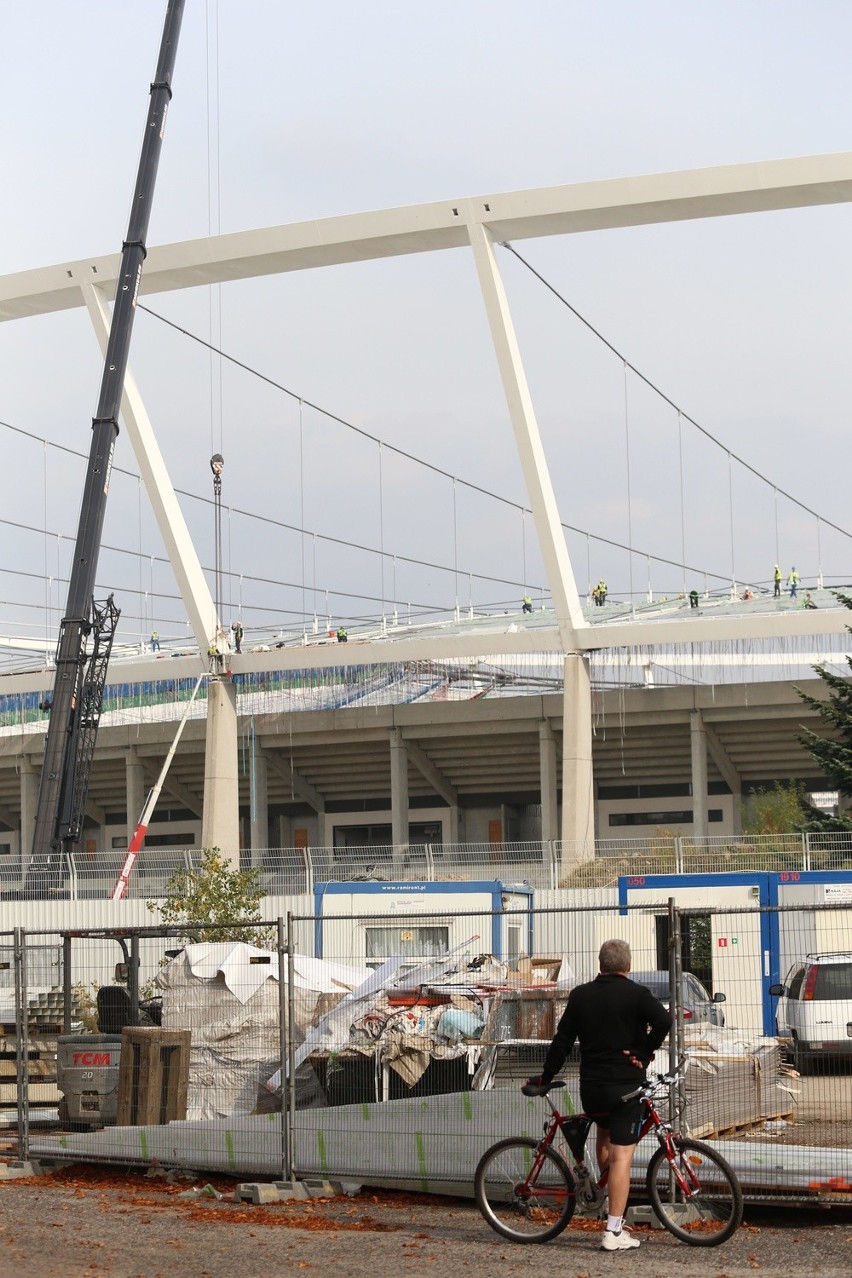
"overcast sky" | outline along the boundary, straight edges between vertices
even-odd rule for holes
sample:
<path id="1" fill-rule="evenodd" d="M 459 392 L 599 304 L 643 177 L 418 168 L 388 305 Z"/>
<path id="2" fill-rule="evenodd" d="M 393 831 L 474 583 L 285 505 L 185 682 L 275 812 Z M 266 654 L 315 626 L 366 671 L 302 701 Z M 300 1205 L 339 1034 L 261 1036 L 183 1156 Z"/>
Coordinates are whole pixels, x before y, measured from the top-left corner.
<path id="1" fill-rule="evenodd" d="M 433 0 L 430 4 L 188 0 L 148 244 L 388 206 L 597 179 L 849 149 L 852 7 L 844 0 L 719 0 L 715 3 Z M 140 313 L 130 357 L 177 487 L 210 497 L 209 453 L 222 449 L 226 503 L 309 531 L 309 538 L 234 513 L 226 520 L 227 621 L 242 603 L 247 625 L 290 620 L 303 606 L 343 617 L 380 613 L 382 597 L 443 606 L 458 599 L 503 608 L 544 582 L 530 521 L 351 434 L 244 373 L 212 366 L 205 351 Z M 730 448 L 832 522 L 848 527 L 851 210 L 840 206 L 524 242 L 517 248 L 637 367 Z M 457 250 L 224 286 L 218 299 L 201 290 L 146 299 L 147 305 L 369 433 L 523 505 L 526 499 L 470 255 Z M 499 253 L 563 519 L 581 529 L 680 562 L 685 545 L 689 585 L 770 577 L 778 545 L 783 570 L 852 580 L 851 544 L 747 477 L 685 425 L 679 441 L 677 415 L 628 377 L 626 417 L 623 367 L 504 250 Z M 123 239 L 165 6 L 156 0 L 0 0 L 0 59 L 4 194 L 0 210 L 0 274 L 117 250 Z M 35 634 L 60 616 L 64 589 L 39 579 L 64 575 L 79 508 L 84 463 L 3 428 L 4 517 L 42 532 L 0 526 L 6 547 L 0 575 L 0 628 Z M 0 420 L 67 448 L 87 451 L 102 362 L 83 311 L 0 327 Z M 118 475 L 111 492 L 100 581 L 121 594 L 128 632 L 182 634 L 169 574 L 149 558 L 163 552 L 138 483 Z M 580 590 L 603 573 L 615 594 L 646 588 L 648 563 L 577 535 L 568 539 Z M 183 502 L 204 565 L 213 564 L 213 523 L 209 505 Z M 682 589 L 685 572 L 651 565 L 656 592 Z M 120 436 L 116 465 L 136 471 L 126 434 Z M 345 550 L 327 538 L 350 539 L 385 555 Z M 406 566 L 404 555 L 442 568 Z"/>

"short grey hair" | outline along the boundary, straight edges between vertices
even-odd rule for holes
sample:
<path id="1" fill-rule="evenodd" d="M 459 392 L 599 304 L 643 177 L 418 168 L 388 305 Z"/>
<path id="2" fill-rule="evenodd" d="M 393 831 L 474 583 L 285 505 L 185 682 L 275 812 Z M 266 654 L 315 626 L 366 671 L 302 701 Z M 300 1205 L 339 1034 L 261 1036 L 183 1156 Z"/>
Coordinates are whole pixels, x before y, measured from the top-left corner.
<path id="1" fill-rule="evenodd" d="M 629 944 L 625 941 L 620 939 L 613 939 L 603 942 L 599 952 L 599 965 L 601 974 L 625 974 L 630 971 L 632 960 Z"/>

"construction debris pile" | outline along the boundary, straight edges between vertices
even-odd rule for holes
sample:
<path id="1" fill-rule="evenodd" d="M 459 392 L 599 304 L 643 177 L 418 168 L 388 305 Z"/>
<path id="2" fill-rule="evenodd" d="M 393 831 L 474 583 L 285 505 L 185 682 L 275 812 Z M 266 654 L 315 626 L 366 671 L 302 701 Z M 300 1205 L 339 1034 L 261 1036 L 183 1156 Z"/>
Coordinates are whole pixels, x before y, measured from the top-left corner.
<path id="1" fill-rule="evenodd" d="M 284 999 L 292 1010 L 291 1045 L 282 1074 L 280 1020 L 282 1005 L 277 956 L 237 942 L 187 946 L 156 978 L 163 992 L 163 1028 L 192 1030 L 187 1118 L 204 1120 L 279 1109 L 282 1081 L 293 1067 L 297 1108 L 379 1101 L 408 1096 L 512 1086 L 539 1067 L 575 978 L 566 958 L 520 959 L 514 970 L 490 955 L 436 960 L 407 970 L 398 957 L 374 971 L 298 956 L 293 957 L 292 994 Z M 694 1135 L 712 1135 L 792 1115 L 796 1096 L 776 1038 L 744 1038 L 737 1030 L 698 1023 L 687 1026 L 685 1042 L 690 1062 L 685 1085 L 686 1124 Z M 569 1064 L 567 1098 L 579 1105 L 576 1071 Z M 659 1052 L 651 1068 L 662 1073 L 669 1067 L 666 1047 Z"/>

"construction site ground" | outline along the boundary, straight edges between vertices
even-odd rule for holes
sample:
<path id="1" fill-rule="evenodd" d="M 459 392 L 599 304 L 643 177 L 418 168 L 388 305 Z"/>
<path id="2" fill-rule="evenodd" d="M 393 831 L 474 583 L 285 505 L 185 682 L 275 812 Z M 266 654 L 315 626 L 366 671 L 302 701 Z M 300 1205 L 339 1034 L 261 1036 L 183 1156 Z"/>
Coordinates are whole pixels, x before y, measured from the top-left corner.
<path id="1" fill-rule="evenodd" d="M 601 1223 L 583 1221 L 544 1246 L 518 1246 L 502 1240 L 487 1227 L 472 1202 L 406 1193 L 364 1191 L 357 1196 L 260 1206 L 232 1202 L 233 1183 L 217 1178 L 212 1187 L 225 1197 L 183 1198 L 194 1186 L 111 1169 L 73 1166 L 48 1176 L 0 1182 L 0 1278 L 27 1273 L 37 1278 L 270 1278 L 302 1272 L 322 1278 L 360 1276 L 368 1269 L 372 1278 L 452 1274 L 469 1278 L 594 1278 L 628 1266 L 634 1278 L 658 1278 L 662 1272 L 684 1278 L 737 1278 L 741 1275 L 829 1275 L 846 1278 L 852 1271 L 852 1209 L 747 1209 L 745 1224 L 731 1241 L 716 1249 L 688 1248 L 660 1230 L 637 1229 L 643 1245 L 626 1260 L 599 1251 Z M 196 1192 L 208 1183 L 199 1179 Z"/>

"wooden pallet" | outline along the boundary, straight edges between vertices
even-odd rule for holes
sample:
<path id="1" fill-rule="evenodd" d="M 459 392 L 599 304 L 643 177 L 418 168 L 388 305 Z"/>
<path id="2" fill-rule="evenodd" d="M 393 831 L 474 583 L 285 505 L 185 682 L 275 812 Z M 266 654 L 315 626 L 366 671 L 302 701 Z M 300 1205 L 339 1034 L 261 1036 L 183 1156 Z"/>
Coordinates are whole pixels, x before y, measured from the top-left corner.
<path id="1" fill-rule="evenodd" d="M 55 1081 L 50 1082 L 43 1080 L 30 1082 L 27 1089 L 30 1104 L 58 1104 L 61 1094 Z M 9 1107 L 17 1104 L 17 1097 L 18 1091 L 16 1083 L 0 1083 L 0 1107 Z"/>
<path id="2" fill-rule="evenodd" d="M 749 1132 L 760 1130 L 767 1121 L 783 1120 L 787 1122 L 795 1122 L 795 1111 L 786 1111 L 781 1113 L 765 1114 L 758 1117 L 723 1126 L 716 1127 L 711 1123 L 706 1123 L 696 1127 L 690 1126 L 689 1135 L 696 1139 L 729 1138 Z"/>

